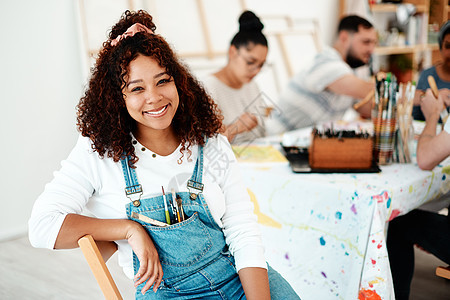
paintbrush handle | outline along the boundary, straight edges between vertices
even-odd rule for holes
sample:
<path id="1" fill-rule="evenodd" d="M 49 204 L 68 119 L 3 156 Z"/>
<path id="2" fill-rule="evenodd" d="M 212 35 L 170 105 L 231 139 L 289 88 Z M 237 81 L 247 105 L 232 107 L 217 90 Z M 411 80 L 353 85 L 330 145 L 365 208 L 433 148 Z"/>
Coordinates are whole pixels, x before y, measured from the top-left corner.
<path id="1" fill-rule="evenodd" d="M 375 90 L 373 89 L 366 95 L 364 99 L 360 101 L 355 104 L 354 104 L 353 108 L 356 110 L 358 109 L 365 104 L 370 101 L 371 101 L 375 93 Z"/>
<path id="2" fill-rule="evenodd" d="M 431 89 L 433 94 L 437 101 L 439 93 L 437 85 L 433 76 L 430 75 L 427 77 L 430 88 Z M 449 115 L 444 104 L 444 109 L 441 111 L 440 116 L 443 123 L 444 125 Z"/>
<path id="3" fill-rule="evenodd" d="M 439 92 L 437 85 L 433 76 L 429 75 L 427 78 L 430 88 L 431 89 L 434 96 L 437 100 Z"/>

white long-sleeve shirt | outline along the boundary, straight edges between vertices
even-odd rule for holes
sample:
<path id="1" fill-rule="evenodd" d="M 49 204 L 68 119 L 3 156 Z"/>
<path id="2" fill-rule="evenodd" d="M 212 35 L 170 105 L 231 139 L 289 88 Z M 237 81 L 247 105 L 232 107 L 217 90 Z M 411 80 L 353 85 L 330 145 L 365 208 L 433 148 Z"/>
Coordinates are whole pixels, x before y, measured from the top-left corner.
<path id="1" fill-rule="evenodd" d="M 257 117 L 258 125 L 250 131 L 247 131 L 236 135 L 232 143 L 237 144 L 247 143 L 257 138 L 263 137 L 266 133 L 265 124 L 265 108 L 268 106 L 265 102 L 262 94 L 256 82 L 253 80 L 245 84 L 239 89 L 232 88 L 228 86 L 213 75 L 208 75 L 202 80 L 206 89 L 220 109 L 224 118 L 223 123 L 228 126 L 233 123 L 236 122 L 243 112 L 249 113 Z"/>
<path id="2" fill-rule="evenodd" d="M 54 249 L 55 242 L 62 224 L 67 214 L 89 214 L 102 219 L 127 219 L 125 207 L 130 201 L 125 195 L 125 184 L 121 164 L 106 157 L 102 159 L 91 149 L 91 142 L 88 138 L 80 136 L 76 145 L 66 160 L 62 161 L 60 170 L 55 172 L 53 180 L 47 184 L 44 191 L 35 202 L 29 222 L 29 240 L 34 247 Z M 210 138 L 204 150 L 203 180 L 204 186 L 203 194 L 214 219 L 223 231 L 230 250 L 235 258 L 237 270 L 247 267 L 256 267 L 267 268 L 260 233 L 253 210 L 253 206 L 245 189 L 234 154 L 226 138 L 220 135 L 215 138 Z M 143 190 L 142 199 L 160 195 L 162 185 L 167 192 L 174 188 L 176 192 L 187 191 L 186 183 L 193 173 L 198 154 L 198 146 L 191 146 L 192 154 L 189 160 L 187 151 L 179 164 L 181 144 L 171 155 L 163 156 L 155 154 L 137 142 L 135 150 L 139 160 L 136 164 L 136 173 Z M 133 278 L 132 249 L 126 240 L 117 241 L 119 263 L 128 277 Z"/>

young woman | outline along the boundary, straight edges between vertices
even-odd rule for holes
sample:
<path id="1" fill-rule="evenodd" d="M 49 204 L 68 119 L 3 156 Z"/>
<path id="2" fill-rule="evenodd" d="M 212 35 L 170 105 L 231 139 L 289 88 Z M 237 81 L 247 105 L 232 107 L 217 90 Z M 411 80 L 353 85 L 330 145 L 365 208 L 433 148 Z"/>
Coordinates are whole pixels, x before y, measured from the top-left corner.
<path id="1" fill-rule="evenodd" d="M 432 254 L 447 264 L 450 264 L 450 213 L 446 216 L 437 213 L 419 209 L 415 209 L 405 215 L 397 217 L 389 222 L 387 240 L 386 239 L 389 260 L 394 284 L 395 299 L 402 300 L 409 300 L 411 284 L 413 278 L 415 261 L 414 244 Z M 450 119 L 447 119 L 442 131 L 437 134 L 436 130 L 444 102 L 440 93 L 436 99 L 429 88 L 420 102 L 420 106 L 426 121 L 425 126 L 418 140 L 417 149 L 417 162 L 419 167 L 424 170 L 431 170 L 439 164 L 450 155 Z"/>
<path id="2" fill-rule="evenodd" d="M 436 84 L 443 99 L 445 107 L 449 110 L 450 102 L 450 21 L 447 21 L 441 28 L 438 37 L 438 41 L 442 60 L 435 65 L 423 71 L 420 75 L 418 82 L 414 99 L 413 116 L 415 120 L 425 121 L 425 118 L 420 106 L 421 100 L 426 90 L 430 87 L 427 79 L 430 75 L 434 77 Z"/>
<path id="3" fill-rule="evenodd" d="M 29 237 L 33 246 L 54 249 L 76 248 L 79 237 L 89 233 L 98 241 L 103 255 L 108 257 L 118 248 L 119 262 L 127 275 L 135 281 L 137 299 L 190 299 L 194 298 L 223 299 L 270 299 L 294 299 L 298 298 L 288 283 L 265 262 L 261 240 L 252 206 L 241 180 L 233 153 L 226 139 L 217 133 L 221 127 L 221 118 L 214 103 L 199 84 L 179 62 L 167 43 L 161 36 L 154 34 L 155 26 L 150 15 L 143 11 L 133 12 L 127 11 L 112 29 L 109 40 L 103 44 L 87 89 L 78 106 L 78 125 L 81 135 L 75 147 L 35 203 L 29 223 Z"/>
<path id="4" fill-rule="evenodd" d="M 203 79 L 207 91 L 218 105 L 224 116 L 224 134 L 231 143 L 239 144 L 265 135 L 264 117 L 266 104 L 261 96 L 261 91 L 253 78 L 258 74 L 265 63 L 268 51 L 268 45 L 267 40 L 262 32 L 263 26 L 260 20 L 253 12 L 244 11 L 239 18 L 240 28 L 231 41 L 231 44 L 228 51 L 228 63 L 219 71 Z"/>

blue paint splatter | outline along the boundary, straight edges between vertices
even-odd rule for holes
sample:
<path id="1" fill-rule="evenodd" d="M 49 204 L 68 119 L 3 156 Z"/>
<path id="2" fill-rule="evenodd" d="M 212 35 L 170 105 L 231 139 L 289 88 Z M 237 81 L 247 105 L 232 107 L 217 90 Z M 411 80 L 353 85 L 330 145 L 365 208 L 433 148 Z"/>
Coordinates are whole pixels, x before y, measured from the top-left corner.
<path id="1" fill-rule="evenodd" d="M 321 272 L 322 275 L 326 278 L 327 278 L 326 274 L 323 272 Z"/>
<path id="2" fill-rule="evenodd" d="M 325 216 L 320 213 L 320 214 L 317 215 L 317 218 L 321 220 L 324 220 L 325 218 Z"/>
<path id="3" fill-rule="evenodd" d="M 389 208 L 391 204 L 391 198 L 389 198 L 386 204 L 387 206 L 387 208 Z"/>
<path id="4" fill-rule="evenodd" d="M 335 218 L 340 220 L 342 217 L 342 213 L 339 211 L 337 211 L 335 215 Z"/>
<path id="5" fill-rule="evenodd" d="M 445 180 L 446 178 L 446 174 L 444 174 L 443 173 L 442 180 Z"/>
<path id="6" fill-rule="evenodd" d="M 324 236 L 320 237 L 320 243 L 323 247 L 326 243 L 326 242 L 323 237 Z"/>
<path id="7" fill-rule="evenodd" d="M 349 256 L 349 253 L 347 252 L 344 253 L 346 254 L 344 255 Z"/>

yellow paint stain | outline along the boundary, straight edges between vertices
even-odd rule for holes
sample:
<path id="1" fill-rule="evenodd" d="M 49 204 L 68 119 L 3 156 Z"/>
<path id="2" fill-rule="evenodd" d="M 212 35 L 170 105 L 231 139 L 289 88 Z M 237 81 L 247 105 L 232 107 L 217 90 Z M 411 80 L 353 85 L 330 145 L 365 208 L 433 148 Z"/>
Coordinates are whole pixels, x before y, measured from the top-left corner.
<path id="1" fill-rule="evenodd" d="M 413 191 L 413 187 L 411 184 L 409 187 L 409 193 L 412 193 Z"/>
<path id="2" fill-rule="evenodd" d="M 282 224 L 276 221 L 270 217 L 262 213 L 260 209 L 259 204 L 254 193 L 249 189 L 247 187 L 247 191 L 250 197 L 250 198 L 254 205 L 254 212 L 257 216 L 258 222 L 259 223 L 263 225 L 277 228 L 281 228 Z"/>
<path id="3" fill-rule="evenodd" d="M 425 198 L 429 199 L 428 198 L 428 195 L 432 186 L 435 175 L 435 174 L 434 170 L 431 175 L 431 178 L 430 183 L 428 187 L 427 192 L 425 196 Z"/>
<path id="4" fill-rule="evenodd" d="M 325 230 L 305 224 L 301 224 L 289 222 L 288 223 L 285 219 L 282 223 L 285 227 L 290 227 L 294 228 L 298 230 L 310 230 L 322 233 L 332 238 L 345 244 L 348 249 L 354 253 L 351 253 L 359 257 L 363 257 L 363 254 L 360 250 L 356 245 L 352 243 L 351 239 L 345 239 L 341 237 L 343 236 L 333 234 Z M 258 218 L 258 223 L 268 226 L 271 226 L 277 228 L 281 228 L 282 224 L 261 213 L 256 197 L 250 189 L 247 189 L 247 191 L 250 196 L 251 200 L 254 204 L 255 209 L 254 211 Z M 269 203 L 269 208 L 272 204 L 273 198 L 278 191 L 283 189 L 290 184 L 290 180 L 288 180 L 278 189 L 274 190 L 269 197 L 268 201 Z M 270 209 L 270 210 L 275 216 L 277 214 Z M 341 197 L 341 193 L 339 190 L 339 200 Z"/>
<path id="5" fill-rule="evenodd" d="M 450 165 L 448 165 L 442 168 L 442 173 L 444 173 L 448 175 L 450 174 Z"/>
<path id="6" fill-rule="evenodd" d="M 376 276 L 375 279 L 369 282 L 368 281 L 369 286 L 377 284 L 381 282 L 384 282 L 385 280 L 384 278 Z"/>
<path id="7" fill-rule="evenodd" d="M 376 279 L 368 282 L 369 286 L 371 286 L 380 282 L 378 281 L 380 280 Z"/>

